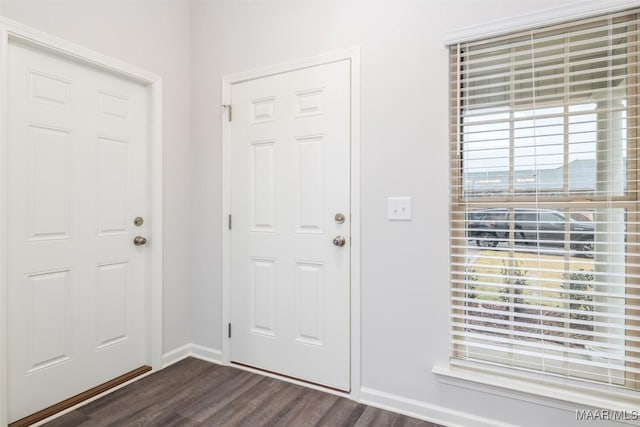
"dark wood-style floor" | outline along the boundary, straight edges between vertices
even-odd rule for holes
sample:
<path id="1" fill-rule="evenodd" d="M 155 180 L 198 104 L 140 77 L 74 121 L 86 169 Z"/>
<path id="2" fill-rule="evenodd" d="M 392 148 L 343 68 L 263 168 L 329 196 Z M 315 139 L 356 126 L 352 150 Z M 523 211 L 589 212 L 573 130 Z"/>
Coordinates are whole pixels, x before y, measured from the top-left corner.
<path id="1" fill-rule="evenodd" d="M 326 393 L 230 367 L 221 366 L 192 358 L 188 358 L 45 424 L 50 427 L 59 426 L 224 426 L 326 426 L 330 427 L 353 426 L 379 426 L 438 427 L 434 424 L 360 404 L 350 400 Z"/>

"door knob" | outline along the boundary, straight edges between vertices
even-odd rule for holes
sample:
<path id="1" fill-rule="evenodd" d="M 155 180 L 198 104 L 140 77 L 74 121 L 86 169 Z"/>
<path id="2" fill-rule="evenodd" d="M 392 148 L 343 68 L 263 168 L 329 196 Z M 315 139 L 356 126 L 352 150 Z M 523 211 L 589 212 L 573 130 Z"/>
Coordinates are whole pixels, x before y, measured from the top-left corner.
<path id="1" fill-rule="evenodd" d="M 141 236 L 135 236 L 133 240 L 134 245 L 139 246 L 141 246 L 146 245 L 147 241 L 147 240 L 145 237 Z"/>
<path id="2" fill-rule="evenodd" d="M 336 236 L 333 240 L 333 244 L 336 246 L 341 247 L 345 245 L 346 241 L 346 239 L 342 236 Z"/>

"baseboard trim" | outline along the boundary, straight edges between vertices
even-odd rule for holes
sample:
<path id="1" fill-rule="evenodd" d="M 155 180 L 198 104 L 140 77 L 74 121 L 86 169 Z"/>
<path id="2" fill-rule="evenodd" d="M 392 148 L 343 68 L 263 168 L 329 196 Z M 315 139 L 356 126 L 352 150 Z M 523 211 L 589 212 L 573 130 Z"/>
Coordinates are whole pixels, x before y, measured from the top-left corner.
<path id="1" fill-rule="evenodd" d="M 165 368 L 182 360 L 188 357 L 194 357 L 211 363 L 222 364 L 222 354 L 220 350 L 213 349 L 203 346 L 191 343 L 189 343 L 168 352 L 163 355 L 162 360 L 162 368 Z"/>
<path id="2" fill-rule="evenodd" d="M 222 364 L 222 352 L 219 350 L 213 349 L 195 344 L 191 344 L 191 356 L 209 362 L 218 364 Z"/>
<path id="3" fill-rule="evenodd" d="M 163 354 L 162 359 L 162 369 L 163 369 L 188 357 L 191 355 L 191 344 L 189 343 Z"/>
<path id="4" fill-rule="evenodd" d="M 369 388 L 362 387 L 360 393 L 360 403 L 409 416 L 437 424 L 450 427 L 515 427 L 514 425 L 497 421 L 497 420 L 476 416 L 463 412 L 396 395 Z"/>

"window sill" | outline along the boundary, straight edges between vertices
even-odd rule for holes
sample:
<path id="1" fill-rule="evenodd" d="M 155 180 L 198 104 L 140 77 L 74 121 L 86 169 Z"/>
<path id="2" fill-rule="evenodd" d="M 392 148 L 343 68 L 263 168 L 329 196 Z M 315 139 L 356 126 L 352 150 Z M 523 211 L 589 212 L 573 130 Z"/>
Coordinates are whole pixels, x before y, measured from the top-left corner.
<path id="1" fill-rule="evenodd" d="M 495 394 L 529 402 L 571 411 L 587 407 L 606 410 L 631 412 L 640 406 L 640 392 L 616 389 L 598 384 L 579 386 L 568 380 L 565 381 L 559 378 L 549 378 L 533 373 L 514 372 L 505 368 L 479 366 L 472 363 L 456 362 L 455 364 L 434 366 L 432 372 L 438 376 L 440 381 L 447 384 Z M 638 421 L 625 421 L 637 425 Z"/>

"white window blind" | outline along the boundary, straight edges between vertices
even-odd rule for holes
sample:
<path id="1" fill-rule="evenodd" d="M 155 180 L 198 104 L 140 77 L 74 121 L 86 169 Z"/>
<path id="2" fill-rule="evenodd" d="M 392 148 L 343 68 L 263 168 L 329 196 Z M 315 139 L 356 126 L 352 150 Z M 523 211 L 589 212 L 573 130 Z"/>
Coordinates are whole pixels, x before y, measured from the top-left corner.
<path id="1" fill-rule="evenodd" d="M 513 34 L 450 46 L 451 108 L 451 316 L 452 358 L 499 365 L 634 389 L 640 388 L 640 288 L 638 166 L 638 10 L 630 10 Z"/>

